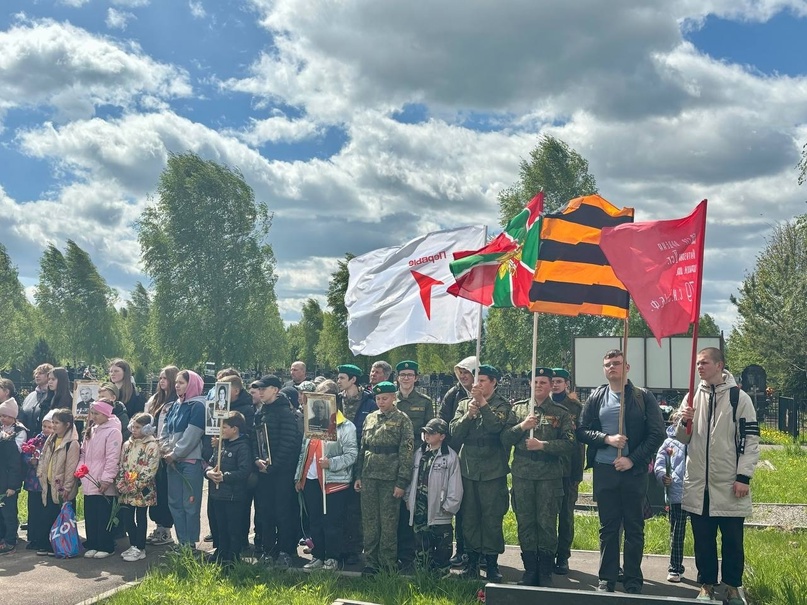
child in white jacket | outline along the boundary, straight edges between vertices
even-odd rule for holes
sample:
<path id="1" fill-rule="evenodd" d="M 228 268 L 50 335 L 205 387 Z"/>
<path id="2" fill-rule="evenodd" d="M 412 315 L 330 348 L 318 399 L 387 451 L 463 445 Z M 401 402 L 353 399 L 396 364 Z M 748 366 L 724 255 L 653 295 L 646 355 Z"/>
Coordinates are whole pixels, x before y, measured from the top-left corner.
<path id="1" fill-rule="evenodd" d="M 444 572 L 450 568 L 449 560 L 452 554 L 453 538 L 452 519 L 459 510 L 463 494 L 461 473 L 457 454 L 444 442 L 448 432 L 448 424 L 442 418 L 433 418 L 423 428 L 423 444 L 414 453 L 412 479 L 404 497 L 409 511 L 409 524 L 414 528 L 419 566 L 425 570 Z"/>

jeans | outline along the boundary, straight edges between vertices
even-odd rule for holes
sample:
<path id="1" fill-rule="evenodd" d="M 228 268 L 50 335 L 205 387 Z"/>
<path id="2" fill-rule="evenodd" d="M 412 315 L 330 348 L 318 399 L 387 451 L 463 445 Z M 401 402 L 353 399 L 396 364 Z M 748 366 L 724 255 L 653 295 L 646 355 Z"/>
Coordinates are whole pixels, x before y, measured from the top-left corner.
<path id="1" fill-rule="evenodd" d="M 168 505 L 173 518 L 178 541 L 180 545 L 195 547 L 200 537 L 200 520 L 203 478 L 202 464 L 200 460 L 193 461 L 179 461 L 168 468 Z"/>

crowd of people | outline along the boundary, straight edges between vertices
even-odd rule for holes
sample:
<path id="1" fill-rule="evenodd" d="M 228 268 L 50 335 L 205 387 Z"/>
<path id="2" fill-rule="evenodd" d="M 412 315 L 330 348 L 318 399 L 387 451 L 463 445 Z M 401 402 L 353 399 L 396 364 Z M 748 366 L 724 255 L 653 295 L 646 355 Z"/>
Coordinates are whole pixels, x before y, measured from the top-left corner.
<path id="1" fill-rule="evenodd" d="M 694 534 L 699 600 L 712 600 L 718 585 L 717 530 L 722 534 L 722 579 L 728 604 L 742 604 L 743 518 L 751 513 L 749 486 L 758 457 L 759 430 L 750 398 L 737 388 L 719 349 L 706 348 L 698 356 L 699 385 L 691 401 L 687 398 L 667 429 L 653 394 L 628 380 L 629 366 L 620 350 L 607 351 L 602 362 L 606 383 L 581 404 L 573 393 L 569 371 L 539 366 L 531 373 L 534 397 L 511 404 L 497 393 L 501 372 L 470 357 L 455 364 L 456 383 L 443 398 L 436 418 L 432 401 L 416 389 L 419 365 L 405 360 L 393 368 L 382 360 L 372 365 L 366 386 L 360 383 L 364 371 L 352 364 L 339 365 L 336 382 L 319 377 L 309 382 L 303 362 L 293 363 L 289 382 L 268 374 L 245 385 L 235 368 L 218 372 L 217 381 L 229 383 L 229 408 L 214 436 L 204 434 L 208 403 L 220 396 L 195 371 L 169 366 L 161 370 L 156 392 L 145 402 L 132 386 L 130 364 L 114 359 L 83 424 L 76 420 L 66 370 L 45 364 L 34 370 L 35 388 L 18 407 L 14 383 L 0 378 L 0 554 L 12 554 L 17 548 L 19 489 L 27 490 L 27 547 L 43 557 L 53 553 L 48 533 L 64 503 L 75 499 L 80 485 L 84 500 L 85 528 L 84 557 L 102 559 L 115 554 L 118 524 L 128 534 L 129 548 L 119 554 L 127 561 L 143 560 L 148 544 L 195 548 L 200 543 L 203 483 L 208 480 L 207 513 L 214 550 L 207 559 L 228 567 L 251 548 L 257 560 L 281 570 L 301 564 L 304 569 L 332 571 L 363 561 L 363 574 L 420 568 L 444 574 L 456 566 L 463 577 L 502 581 L 498 558 L 504 550 L 503 516 L 513 507 L 524 570 L 522 585 L 553 586 L 553 574 L 569 573 L 576 503 L 584 466 L 593 469 L 593 491 L 600 521 L 600 561 L 596 591 L 613 592 L 620 581 L 626 593 L 641 594 L 646 491 L 649 479 L 663 484 L 669 505 L 670 557 L 667 580 L 678 583 L 683 575 L 683 543 L 688 517 Z M 330 433 L 305 434 L 303 418 L 310 398 L 321 392 L 337 395 L 338 408 Z M 298 544 L 312 557 L 304 562 L 297 557 Z"/>

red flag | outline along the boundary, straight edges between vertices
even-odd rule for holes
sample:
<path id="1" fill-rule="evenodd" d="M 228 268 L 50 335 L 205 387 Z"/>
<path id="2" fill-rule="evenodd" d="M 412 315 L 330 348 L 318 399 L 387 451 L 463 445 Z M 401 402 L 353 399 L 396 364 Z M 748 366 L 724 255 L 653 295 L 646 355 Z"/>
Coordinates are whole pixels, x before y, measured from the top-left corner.
<path id="1" fill-rule="evenodd" d="M 705 235 L 706 203 L 704 199 L 689 216 L 680 219 L 640 222 L 602 229 L 600 246 L 617 276 L 627 288 L 641 314 L 657 339 L 687 331 L 690 323 L 696 322 L 699 314 L 703 263 L 703 239 Z"/>

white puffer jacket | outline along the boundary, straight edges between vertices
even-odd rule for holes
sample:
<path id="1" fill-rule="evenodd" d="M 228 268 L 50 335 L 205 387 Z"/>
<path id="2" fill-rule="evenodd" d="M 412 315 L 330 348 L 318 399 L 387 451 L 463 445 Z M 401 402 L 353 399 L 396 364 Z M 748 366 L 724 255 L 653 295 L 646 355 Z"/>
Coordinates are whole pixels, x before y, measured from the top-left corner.
<path id="1" fill-rule="evenodd" d="M 759 429 L 754 408 L 750 397 L 740 390 L 735 423 L 730 400 L 730 389 L 736 386 L 733 376 L 727 372 L 723 372 L 723 383 L 712 386 L 703 381 L 698 386 L 694 400 L 695 413 L 692 432 L 689 436 L 683 423 L 677 426 L 676 438 L 688 446 L 682 508 L 691 513 L 702 515 L 705 489 L 709 494 L 709 516 L 720 517 L 746 517 L 752 514 L 751 495 L 738 499 L 732 491 L 735 480 L 749 484 L 759 457 Z M 686 397 L 681 408 L 689 404 Z"/>

